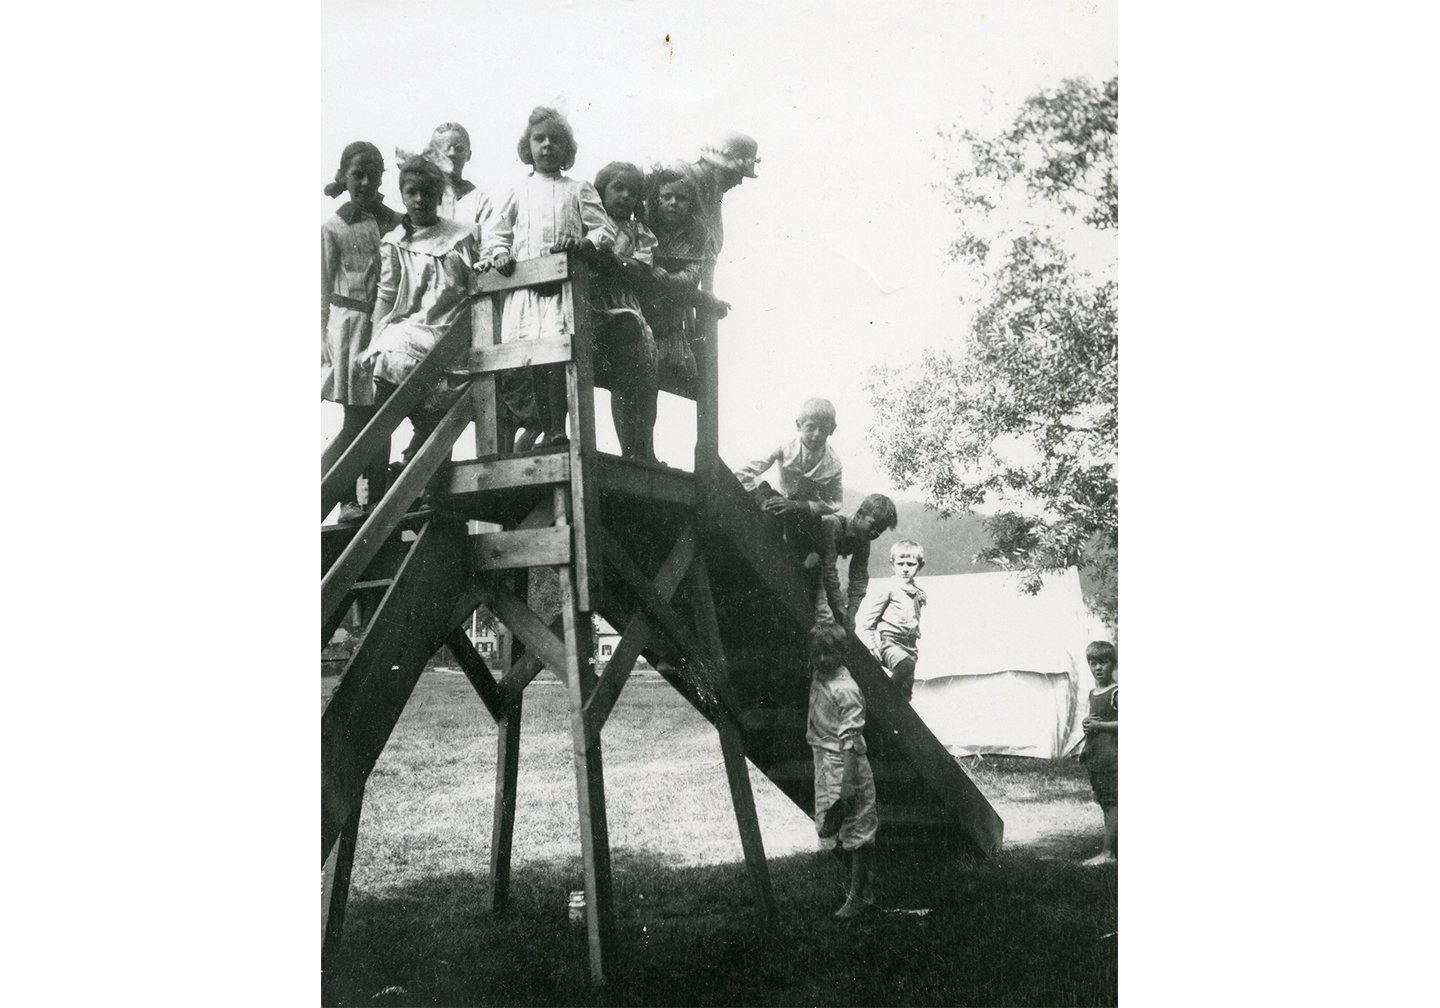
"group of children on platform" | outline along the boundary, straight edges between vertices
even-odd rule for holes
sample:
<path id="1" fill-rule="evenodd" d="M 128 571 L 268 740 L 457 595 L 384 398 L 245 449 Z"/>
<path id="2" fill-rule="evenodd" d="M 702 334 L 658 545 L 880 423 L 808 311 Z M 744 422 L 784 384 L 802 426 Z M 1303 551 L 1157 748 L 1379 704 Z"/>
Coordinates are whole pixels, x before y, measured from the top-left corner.
<path id="1" fill-rule="evenodd" d="M 596 268 L 590 299 L 597 379 L 611 388 L 612 415 L 623 456 L 655 462 L 653 434 L 660 377 L 671 387 L 692 387 L 697 373 L 686 320 L 694 310 L 723 317 L 729 307 L 700 286 L 719 248 L 718 235 L 707 223 L 702 183 L 721 191 L 754 174 L 755 142 L 737 133 L 704 152 L 704 173 L 682 163 L 646 174 L 630 162 L 610 162 L 592 183 L 567 176 L 579 149 L 569 123 L 557 110 L 540 106 L 530 114 L 516 147 L 517 157 L 533 170 L 497 205 L 462 175 L 472 150 L 467 130 L 452 122 L 438 126 L 423 154 L 404 157 L 397 179 L 403 213 L 386 206 L 378 190 L 386 164 L 377 146 L 360 140 L 346 147 L 327 195 L 350 197 L 322 227 L 322 398 L 343 405 L 343 434 L 353 436 L 452 328 L 469 324 L 469 301 L 479 274 L 492 270 L 508 277 L 520 261 L 567 250 L 586 254 Z M 499 385 L 502 451 L 566 443 L 567 392 L 562 368 L 551 365 L 503 371 Z M 570 334 L 561 284 L 510 289 L 501 301 L 501 343 L 550 338 Z M 414 434 L 400 464 L 414 457 L 468 378 L 468 344 L 411 415 Z M 370 507 L 383 495 L 389 459 L 377 457 L 364 470 Z M 340 521 L 359 521 L 366 512 L 352 486 L 342 501 Z"/>
<path id="2" fill-rule="evenodd" d="M 581 251 L 598 265 L 590 296 L 597 377 L 612 388 L 612 415 L 623 455 L 653 461 L 658 378 L 694 383 L 696 366 L 685 321 L 692 310 L 723 316 L 729 307 L 700 286 L 720 247 L 718 194 L 754 173 L 755 142 L 737 133 L 705 153 L 711 172 L 698 175 L 681 165 L 645 173 L 629 162 L 610 162 L 589 183 L 563 174 L 575 161 L 577 144 L 567 120 L 554 109 L 539 107 L 530 114 L 515 151 L 532 170 L 497 206 L 462 175 L 471 151 L 469 133 L 453 122 L 437 127 L 423 155 L 405 156 L 397 178 L 403 214 L 385 205 L 379 191 L 385 160 L 375 145 L 361 141 L 346 146 L 327 195 L 350 197 L 322 227 L 322 398 L 344 406 L 344 433 L 352 438 L 454 326 L 469 324 L 468 302 L 481 272 L 512 274 L 518 261 L 563 251 Z M 774 517 L 812 584 L 815 618 L 808 640 L 812 672 L 806 738 L 813 751 L 816 832 L 849 856 L 850 882 L 838 919 L 855 918 L 874 905 L 871 853 L 878 826 L 873 777 L 865 755 L 865 698 L 842 662 L 847 632 L 853 630 L 884 668 L 907 703 L 912 697 L 925 592 L 914 583 L 926 559 L 920 543 L 904 538 L 890 547 L 891 580 L 869 591 L 870 543 L 898 524 L 895 505 L 886 495 L 869 494 L 851 516 L 842 516 L 842 464 L 828 441 L 836 428 L 835 407 L 817 397 L 802 404 L 795 436 L 735 472 L 766 513 Z M 503 451 L 566 443 L 567 390 L 561 368 L 539 366 L 503 372 L 499 384 Z M 1086 651 L 1097 682 L 1085 723 L 1087 764 L 1105 817 L 1105 847 L 1090 863 L 1115 859 L 1117 726 L 1114 645 L 1098 641 Z M 501 303 L 500 342 L 558 337 L 570 333 L 559 286 L 511 289 Z M 470 375 L 462 352 L 411 414 L 414 436 L 402 455 L 402 466 L 416 455 Z M 383 495 L 389 460 L 383 453 L 367 465 L 368 506 L 351 489 L 342 501 L 340 521 L 356 521 Z M 841 590 L 837 561 L 849 556 L 846 591 Z M 775 467 L 778 490 L 760 479 Z"/>
<path id="3" fill-rule="evenodd" d="M 826 399 L 812 398 L 801 405 L 794 436 L 734 473 L 767 514 L 778 520 L 785 541 L 814 583 L 815 619 L 808 638 L 811 675 L 806 738 L 813 755 L 816 829 L 820 838 L 849 856 L 847 899 L 832 916 L 845 921 L 874 908 L 873 846 L 879 825 L 873 776 L 866 756 L 864 696 L 842 661 L 848 631 L 852 629 L 888 674 L 900 694 L 909 703 L 915 680 L 921 613 L 928 599 L 915 580 L 926 561 L 923 546 L 910 539 L 898 540 L 890 549 L 891 580 L 871 591 L 868 570 L 871 542 L 898 524 L 894 503 L 885 495 L 869 494 L 851 517 L 840 516 L 844 467 L 829 441 L 837 426 L 835 407 Z M 1102 851 L 1087 866 L 1116 860 L 1118 803 L 1118 688 L 1113 683 L 1119 656 L 1113 644 L 1097 640 L 1087 647 L 1086 657 L 1097 683 L 1089 698 L 1090 712 L 1083 722 L 1086 739 L 1083 756 L 1106 824 Z M 849 556 L 846 592 L 841 592 L 837 559 Z M 760 479 L 774 468 L 779 489 Z"/>

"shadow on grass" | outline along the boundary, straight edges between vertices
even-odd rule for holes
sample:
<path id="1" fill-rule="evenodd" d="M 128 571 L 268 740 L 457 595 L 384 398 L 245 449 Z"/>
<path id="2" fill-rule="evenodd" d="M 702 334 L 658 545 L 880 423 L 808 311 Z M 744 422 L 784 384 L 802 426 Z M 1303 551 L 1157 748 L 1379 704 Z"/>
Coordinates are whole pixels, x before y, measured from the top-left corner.
<path id="1" fill-rule="evenodd" d="M 567 924 L 567 893 L 583 887 L 580 858 L 516 864 L 509 913 L 491 917 L 487 871 L 452 873 L 377 893 L 352 892 L 342 947 L 324 971 L 325 1005 L 787 1005 L 1110 1005 L 1116 1002 L 1116 874 L 1113 869 L 1087 870 L 1028 848 L 972 865 L 905 850 L 883 851 L 878 858 L 877 896 L 885 908 L 928 909 L 924 916 L 889 911 L 844 925 L 829 918 L 844 897 L 843 865 L 830 853 L 799 854 L 769 861 L 780 920 L 769 931 L 758 926 L 744 864 L 676 868 L 659 856 L 619 850 L 612 853 L 618 938 L 605 989 L 590 988 L 584 931 Z"/>

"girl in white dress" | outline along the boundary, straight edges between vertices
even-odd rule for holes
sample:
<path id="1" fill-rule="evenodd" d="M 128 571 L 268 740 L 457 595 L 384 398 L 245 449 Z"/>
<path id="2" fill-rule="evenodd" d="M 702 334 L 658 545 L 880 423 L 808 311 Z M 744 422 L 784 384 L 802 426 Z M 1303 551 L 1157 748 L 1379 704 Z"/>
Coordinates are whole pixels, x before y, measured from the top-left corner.
<path id="1" fill-rule="evenodd" d="M 380 272 L 380 243 L 382 235 L 394 228 L 399 216 L 383 203 L 379 188 L 385 162 L 375 145 L 360 140 L 345 147 L 335 179 L 323 189 L 332 199 L 348 192 L 349 198 L 322 226 L 322 399 L 343 405 L 342 438 L 352 442 L 375 412 L 371 370 L 359 361 L 369 346 L 372 330 L 371 319 Z M 372 506 L 383 491 L 386 458 L 378 456 L 364 471 Z M 341 522 L 357 520 L 364 516 L 353 484 L 344 489 L 339 516 Z"/>
<path id="2" fill-rule="evenodd" d="M 495 214 L 487 249 L 489 256 L 484 268 L 492 266 L 505 276 L 513 272 L 516 261 L 564 251 L 604 248 L 614 245 L 615 229 L 591 183 L 567 177 L 562 171 L 574 165 L 577 146 L 569 123 L 555 108 L 534 108 L 516 147 L 520 160 L 534 170 L 507 195 Z M 516 447 L 527 447 L 540 434 L 544 444 L 566 444 L 566 394 L 563 370 L 552 365 L 504 372 L 500 391 L 509 427 L 525 429 L 517 436 Z M 509 291 L 502 304 L 501 343 L 558 337 L 569 333 L 570 326 L 565 318 L 559 283 Z"/>

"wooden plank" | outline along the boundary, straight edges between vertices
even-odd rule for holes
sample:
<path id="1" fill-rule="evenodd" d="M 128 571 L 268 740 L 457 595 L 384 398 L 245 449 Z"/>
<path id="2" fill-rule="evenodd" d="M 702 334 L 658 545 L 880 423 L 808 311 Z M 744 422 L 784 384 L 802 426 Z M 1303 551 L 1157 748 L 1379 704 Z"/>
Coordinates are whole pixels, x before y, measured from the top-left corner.
<path id="1" fill-rule="evenodd" d="M 383 451 L 388 455 L 391 436 L 398 426 L 420 403 L 428 393 L 431 385 L 459 353 L 470 339 L 467 326 L 458 325 L 453 327 L 380 408 L 364 429 L 322 478 L 322 518 L 339 502 L 347 485 L 352 485 L 370 459 Z"/>
<path id="2" fill-rule="evenodd" d="M 488 374 L 517 368 L 571 362 L 573 355 L 573 343 L 569 335 L 547 339 L 517 341 L 478 350 L 472 350 L 472 374 Z"/>
<path id="3" fill-rule="evenodd" d="M 739 727 L 723 709 L 716 720 L 726 772 L 748 872 L 755 894 L 756 910 L 763 924 L 770 926 L 778 919 L 745 754 L 745 744 Z M 730 691 L 724 653 L 705 557 L 701 554 L 695 557 L 689 575 L 693 589 L 690 594 L 694 610 L 696 627 L 702 644 L 710 653 L 709 667 L 718 693 L 724 695 Z"/>
<path id="4" fill-rule="evenodd" d="M 695 454 L 695 471 L 697 475 L 709 472 L 718 460 L 718 328 L 714 315 L 700 311 L 697 315 L 697 337 L 693 346 L 697 367 L 696 401 L 697 435 Z"/>
<path id="5" fill-rule="evenodd" d="M 567 255 L 562 252 L 516 262 L 515 271 L 508 277 L 491 270 L 478 274 L 475 279 L 474 290 L 481 294 L 493 294 L 535 285 L 564 280 L 568 273 Z"/>
<path id="6" fill-rule="evenodd" d="M 502 438 L 499 428 L 500 415 L 496 379 L 492 374 L 472 378 L 470 391 L 475 429 L 476 458 L 482 459 L 511 449 L 510 440 Z M 499 343 L 499 308 L 493 296 L 475 298 L 471 308 L 471 350 L 470 369 L 473 373 L 478 360 L 476 352 Z"/>
<path id="7" fill-rule="evenodd" d="M 633 667 L 635 661 L 649 642 L 654 626 L 652 618 L 643 611 L 637 611 L 631 618 L 595 690 L 586 703 L 588 730 L 597 738 Z M 655 591 L 668 603 L 695 559 L 695 539 L 693 531 L 687 527 L 677 539 L 655 579 Z"/>
<path id="8" fill-rule="evenodd" d="M 523 697 L 518 692 L 511 699 L 498 718 L 496 777 L 490 858 L 491 888 L 491 909 L 494 914 L 503 914 L 508 908 L 511 856 L 517 792 Z"/>
<path id="9" fill-rule="evenodd" d="M 452 628 L 450 599 L 460 594 L 467 582 L 464 524 L 436 518 L 423 529 L 393 585 L 381 601 L 361 641 L 322 713 L 322 862 L 360 802 L 366 781 L 426 663 Z"/>
<path id="10" fill-rule="evenodd" d="M 661 598 L 656 588 L 608 531 L 602 533 L 603 555 L 608 566 L 637 597 L 642 607 L 678 649 L 686 653 L 692 660 L 704 664 L 707 652 L 685 626 L 667 599 Z"/>
<path id="11" fill-rule="evenodd" d="M 674 469 L 657 469 L 641 462 L 601 453 L 597 455 L 599 463 L 597 485 L 601 494 L 619 494 L 647 502 L 653 501 L 693 508 L 696 502 L 696 487 L 693 475 Z"/>
<path id="12" fill-rule="evenodd" d="M 336 845 L 334 856 L 326 861 L 323 888 L 322 958 L 329 958 L 339 950 L 358 839 L 358 830 L 361 813 L 361 803 L 357 802 L 354 812 L 346 821 Z"/>
<path id="13" fill-rule="evenodd" d="M 539 566 L 567 565 L 572 557 L 570 528 L 552 527 L 536 529 L 482 533 L 473 537 L 473 556 L 477 570 L 495 570 Z"/>
<path id="14" fill-rule="evenodd" d="M 507 698 L 482 656 L 476 650 L 462 627 L 457 626 L 446 638 L 445 644 L 493 718 L 498 722 L 503 718 Z"/>
<path id="15" fill-rule="evenodd" d="M 453 404 L 418 453 L 367 519 L 322 580 L 322 621 L 329 619 L 344 602 L 353 585 L 385 542 L 396 529 L 408 509 L 440 467 L 449 460 L 452 446 L 470 419 L 470 400 L 462 394 Z"/>
<path id="16" fill-rule="evenodd" d="M 604 985 L 607 965 L 612 959 L 614 947 L 613 891 L 604 787 L 602 749 L 599 740 L 591 738 L 586 728 L 585 704 L 594 685 L 593 654 L 590 614 L 577 608 L 579 595 L 573 567 L 560 569 L 561 613 L 564 624 L 567 689 L 570 704 L 580 832 L 585 879 L 587 919 L 587 940 L 592 984 Z M 557 520 L 566 517 L 557 506 Z"/>
<path id="17" fill-rule="evenodd" d="M 448 488 L 448 497 L 455 498 L 468 494 L 477 494 L 524 486 L 552 484 L 567 481 L 569 477 L 569 457 L 567 452 L 557 449 L 548 453 L 525 455 L 494 459 L 455 462 L 450 474 Z"/>
<path id="18" fill-rule="evenodd" d="M 566 667 L 566 647 L 531 609 L 502 586 L 493 574 L 482 575 L 482 583 L 485 593 L 484 603 L 528 649 L 550 668 L 562 672 Z"/>
<path id="19" fill-rule="evenodd" d="M 595 438 L 593 339 L 589 286 L 590 268 L 582 256 L 572 253 L 569 257 L 569 282 L 564 286 L 562 301 L 570 332 L 575 334 L 574 361 L 565 368 L 567 401 L 574 433 L 570 440 L 571 477 L 570 522 L 575 526 L 574 563 L 579 610 L 589 612 L 594 609 L 603 589 L 603 566 L 600 560 L 600 511 L 596 478 L 598 465 Z"/>

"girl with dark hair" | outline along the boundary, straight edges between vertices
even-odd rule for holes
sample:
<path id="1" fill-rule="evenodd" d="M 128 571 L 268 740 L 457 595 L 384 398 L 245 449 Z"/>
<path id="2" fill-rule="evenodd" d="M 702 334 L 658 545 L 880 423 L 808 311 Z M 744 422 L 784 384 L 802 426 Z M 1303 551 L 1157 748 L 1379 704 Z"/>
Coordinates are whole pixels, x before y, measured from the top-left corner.
<path id="1" fill-rule="evenodd" d="M 516 148 L 520 159 L 534 170 L 509 193 L 496 212 L 486 247 L 490 257 L 483 268 L 493 267 L 508 276 L 517 261 L 559 252 L 613 246 L 615 230 L 594 187 L 587 181 L 573 179 L 562 173 L 574 164 L 577 147 L 568 121 L 556 110 L 538 106 L 530 115 Z M 500 387 L 507 428 L 517 429 L 516 448 L 527 448 L 541 435 L 545 444 L 565 444 L 566 393 L 563 371 L 551 365 L 505 371 Z M 569 334 L 558 284 L 550 288 L 525 288 L 507 292 L 502 306 L 501 343 L 557 337 Z"/>
<path id="2" fill-rule="evenodd" d="M 367 359 L 372 362 L 377 403 L 385 401 L 452 328 L 471 324 L 467 301 L 479 255 L 472 227 L 439 216 L 438 209 L 447 182 L 441 170 L 425 157 L 413 157 L 402 166 L 399 177 L 401 196 L 407 211 L 395 229 L 385 236 L 380 245 L 381 268 L 374 317 L 374 334 Z M 468 377 L 468 342 L 457 348 L 452 366 L 432 387 L 427 398 L 411 417 L 415 435 L 402 457 L 407 464 L 433 430 Z"/>
<path id="3" fill-rule="evenodd" d="M 654 462 L 653 430 L 656 417 L 656 343 L 634 290 L 649 280 L 657 238 L 635 214 L 641 206 L 644 174 L 633 164 L 613 161 L 598 172 L 594 184 L 616 231 L 616 240 L 589 290 L 594 323 L 596 375 L 606 380 L 610 388 L 612 416 L 623 456 Z"/>
<path id="4" fill-rule="evenodd" d="M 383 203 L 379 188 L 385 162 L 375 145 L 360 140 L 345 147 L 334 180 L 323 189 L 332 199 L 348 192 L 349 199 L 322 226 L 322 399 L 341 404 L 344 411 L 342 434 L 348 442 L 358 435 L 375 412 L 373 383 L 370 369 L 359 361 L 371 341 L 373 311 L 380 271 L 380 244 L 382 236 L 394 227 L 399 216 Z M 371 507 L 383 492 L 385 458 L 377 458 L 364 472 Z M 364 515 L 353 484 L 342 495 L 339 522 L 357 521 Z"/>

